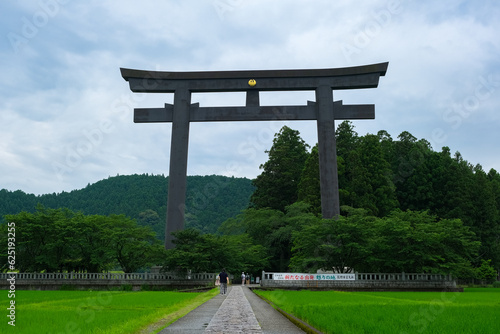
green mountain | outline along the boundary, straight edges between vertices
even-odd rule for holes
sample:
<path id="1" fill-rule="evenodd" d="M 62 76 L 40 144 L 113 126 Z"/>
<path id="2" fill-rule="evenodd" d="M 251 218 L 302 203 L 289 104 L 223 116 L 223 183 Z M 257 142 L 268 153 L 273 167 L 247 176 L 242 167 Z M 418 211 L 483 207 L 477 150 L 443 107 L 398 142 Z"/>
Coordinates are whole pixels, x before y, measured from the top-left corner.
<path id="1" fill-rule="evenodd" d="M 38 203 L 48 208 L 58 208 L 65 207 L 75 211 L 81 211 L 85 214 L 97 214 L 101 215 L 118 214 L 123 214 L 137 220 L 139 224 L 151 226 L 159 238 L 163 241 L 165 228 L 168 176 L 143 174 L 141 175 L 122 175 L 108 178 L 89 185 L 82 189 L 67 192 L 39 195 L 27 194 L 20 190 L 14 191 L 0 190 L 0 217 L 9 214 L 15 214 L 22 211 L 33 212 Z M 204 233 L 215 233 L 222 222 L 240 213 L 240 211 L 248 207 L 250 197 L 254 190 L 251 179 L 219 176 L 188 176 L 187 181 L 186 216 L 186 227 L 194 227 L 199 229 Z"/>

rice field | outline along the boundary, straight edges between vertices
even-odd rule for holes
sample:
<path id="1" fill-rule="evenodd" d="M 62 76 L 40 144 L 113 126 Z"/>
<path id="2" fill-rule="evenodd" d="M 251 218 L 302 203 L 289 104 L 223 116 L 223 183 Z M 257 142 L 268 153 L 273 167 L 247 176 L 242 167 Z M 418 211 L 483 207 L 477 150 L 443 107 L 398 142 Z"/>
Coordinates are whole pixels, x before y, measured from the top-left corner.
<path id="1" fill-rule="evenodd" d="M 500 289 L 470 288 L 461 293 L 455 292 L 345 292 L 329 291 L 325 292 L 313 291 L 285 291 L 281 290 L 271 291 L 257 291 L 258 294 L 273 302 L 277 306 L 287 312 L 292 314 L 325 333 L 439 333 L 500 333 Z"/>
<path id="2" fill-rule="evenodd" d="M 447 292 L 384 292 L 290 291 L 255 291 L 285 311 L 298 317 L 325 333 L 475 333 L 500 333 L 500 289 L 470 288 L 461 293 Z M 157 332 L 215 295 L 219 292 L 215 289 L 205 293 L 153 292 L 65 291 L 16 291 L 16 327 L 8 325 L 9 318 L 3 316 L 3 322 L 0 326 L 0 333 L 53 333 L 57 334 L 118 333 L 143 333 Z M 8 315 L 6 298 L 2 298 L 4 314 Z"/>
<path id="3" fill-rule="evenodd" d="M 204 293 L 156 292 L 151 291 L 133 292 L 89 291 L 28 291 L 20 290 L 16 291 L 15 303 L 16 307 L 15 322 L 15 328 L 9 325 L 7 298 L 2 298 L 3 319 L 0 325 L 0 333 L 14 333 L 41 334 L 45 333 L 64 334 L 83 334 L 102 333 L 110 334 L 139 333 L 153 324 L 157 324 L 149 328 L 148 333 L 154 328 L 157 332 L 215 295 L 219 292 L 215 289 Z"/>

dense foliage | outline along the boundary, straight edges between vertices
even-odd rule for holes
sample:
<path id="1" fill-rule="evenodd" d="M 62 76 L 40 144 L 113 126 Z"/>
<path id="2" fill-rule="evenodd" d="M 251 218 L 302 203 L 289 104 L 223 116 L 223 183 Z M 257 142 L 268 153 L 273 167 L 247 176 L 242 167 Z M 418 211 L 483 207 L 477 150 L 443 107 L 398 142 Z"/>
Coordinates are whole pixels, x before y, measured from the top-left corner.
<path id="1" fill-rule="evenodd" d="M 255 244 L 251 238 L 246 234 L 222 236 L 210 234 L 202 234 L 196 229 L 191 228 L 181 231 L 175 232 L 176 240 L 174 241 L 177 246 L 173 249 L 167 250 L 163 266 L 163 271 L 177 271 L 184 272 L 188 270 L 195 272 L 219 272 L 224 268 L 230 273 L 237 273 L 243 271 L 258 272 L 268 266 L 268 256 L 266 252 L 266 248 L 261 245 Z"/>
<path id="2" fill-rule="evenodd" d="M 395 141 L 386 131 L 359 137 L 350 121 L 339 124 L 336 132 L 340 194 L 343 215 L 333 220 L 323 220 L 320 216 L 319 169 L 317 145 L 308 152 L 308 146 L 300 137 L 298 131 L 285 127 L 274 137 L 268 161 L 261 166 L 262 172 L 254 181 L 216 176 L 188 178 L 186 229 L 177 233 L 176 248 L 168 251 L 162 260 L 165 270 L 219 271 L 223 266 L 231 272 L 246 271 L 259 275 L 261 270 L 274 271 L 333 269 L 339 271 L 402 272 L 429 272 L 452 273 L 460 277 L 471 277 L 491 281 L 500 267 L 500 174 L 492 168 L 487 174 L 480 165 L 473 165 L 464 160 L 458 152 L 452 156 L 447 146 L 437 153 L 425 139 L 418 140 L 408 132 L 402 132 Z M 137 220 L 140 225 L 150 226 L 163 238 L 166 190 L 166 179 L 162 176 L 136 176 L 109 178 L 76 192 L 36 197 L 17 192 L 0 191 L 0 212 L 8 213 L 20 209 L 28 196 L 33 206 L 38 201 L 47 205 L 57 198 L 62 206 L 87 213 L 109 215 L 121 212 Z M 92 238 L 92 227 L 84 227 L 79 238 Z M 27 231 L 29 237 L 44 238 L 38 230 Z M 72 236 L 71 232 L 62 229 L 58 234 Z M 71 195 L 79 200 L 64 202 Z M 57 254 L 57 247 L 53 246 L 50 254 Z M 73 203 L 86 203 L 81 208 Z M 39 260 L 48 264 L 42 255 Z"/>
<path id="3" fill-rule="evenodd" d="M 73 272 L 99 272 L 116 268 L 120 268 L 125 272 L 134 272 L 153 264 L 157 264 L 162 257 L 163 247 L 161 243 L 150 228 L 138 226 L 136 222 L 122 215 L 84 215 L 80 212 L 76 213 L 67 209 L 47 209 L 39 205 L 35 213 L 22 212 L 18 214 L 5 216 L 10 224 L 15 223 L 15 243 L 16 269 L 22 272 Z M 2 224 L 0 234 L 1 263 L 6 264 L 7 244 L 7 224 Z M 7 270 L 5 266 L 0 270 Z"/>
<path id="4" fill-rule="evenodd" d="M 480 243 L 475 237 L 474 233 L 458 219 L 438 219 L 425 212 L 401 211 L 397 210 L 383 218 L 367 215 L 366 210 L 344 207 L 345 214 L 337 219 L 320 219 L 312 220 L 293 233 L 293 243 L 291 265 L 292 270 L 302 272 L 314 272 L 318 269 L 342 272 L 349 272 L 355 269 L 360 272 L 402 272 L 451 273 L 457 276 L 473 277 L 472 261 L 476 258 Z"/>
<path id="5" fill-rule="evenodd" d="M 474 233 L 480 244 L 478 255 L 472 261 L 475 266 L 479 267 L 482 260 L 491 260 L 491 264 L 496 268 L 500 268 L 500 174 L 493 169 L 486 173 L 480 165 L 473 165 L 464 160 L 458 152 L 451 156 L 449 147 L 443 147 L 441 152 L 433 151 L 431 145 L 424 139 L 418 140 L 406 131 L 400 134 L 396 141 L 384 130 L 375 135 L 358 136 L 351 122 L 345 121 L 339 125 L 336 131 L 340 197 L 340 205 L 365 209 L 370 216 L 381 218 L 394 216 L 394 210 L 422 212 L 426 212 L 440 222 L 452 225 L 457 219 Z M 308 212 L 315 214 L 321 212 L 320 206 L 318 153 L 315 146 L 308 155 L 304 164 L 297 188 L 298 199 L 311 206 Z M 277 152 L 284 141 L 276 137 L 272 150 Z M 273 170 L 266 169 L 262 174 L 281 174 L 279 169 Z M 256 183 L 256 192 L 266 193 L 258 187 L 267 186 Z M 266 231 L 269 240 L 275 231 Z M 301 139 L 296 132 L 295 142 L 300 143 Z M 284 226 L 280 226 L 275 229 L 280 230 Z M 275 136 L 281 136 L 282 131 Z"/>
<path id="6" fill-rule="evenodd" d="M 302 202 L 297 202 L 282 211 L 270 209 L 248 209 L 233 219 L 227 220 L 218 230 L 225 235 L 235 235 L 243 232 L 252 238 L 254 244 L 262 245 L 269 256 L 269 266 L 262 268 L 267 271 L 276 271 L 315 272 L 319 269 L 341 272 L 413 272 L 450 273 L 460 277 L 475 277 L 473 264 L 478 255 L 480 244 L 473 232 L 458 219 L 440 219 L 425 212 L 393 210 L 388 216 L 381 218 L 368 214 L 366 210 L 342 206 L 342 216 L 337 219 L 324 219 L 311 213 L 308 205 Z"/>
<path id="7" fill-rule="evenodd" d="M 304 165 L 308 156 L 307 149 L 309 146 L 299 137 L 299 132 L 284 126 L 275 136 L 271 149 L 265 152 L 269 154 L 269 160 L 259 167 L 264 170 L 253 182 L 256 188 L 251 198 L 251 205 L 255 208 L 270 208 L 284 211 L 285 207 L 297 201 L 298 195 L 298 186 Z"/>
<path id="8" fill-rule="evenodd" d="M 168 178 L 161 175 L 142 175 L 114 176 L 78 190 L 36 196 L 32 194 L 27 194 L 19 190 L 15 191 L 0 190 L 0 219 L 9 214 L 16 214 L 22 211 L 33 213 L 38 203 L 48 208 L 60 208 L 64 207 L 74 211 L 80 211 L 86 214 L 108 215 L 115 214 L 122 214 L 137 220 L 141 226 L 150 226 L 160 240 L 164 240 Z M 250 179 L 219 176 L 188 176 L 187 183 L 186 218 L 186 226 L 196 228 L 205 233 L 214 233 L 222 222 L 235 215 L 248 206 L 249 199 L 254 190 Z"/>

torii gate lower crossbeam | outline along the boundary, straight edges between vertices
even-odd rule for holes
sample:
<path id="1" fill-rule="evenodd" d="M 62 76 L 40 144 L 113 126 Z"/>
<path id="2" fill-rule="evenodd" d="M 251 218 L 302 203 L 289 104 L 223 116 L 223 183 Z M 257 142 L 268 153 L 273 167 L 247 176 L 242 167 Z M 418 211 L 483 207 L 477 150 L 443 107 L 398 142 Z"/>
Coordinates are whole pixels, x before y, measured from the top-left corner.
<path id="1" fill-rule="evenodd" d="M 333 102 L 333 89 L 344 89 L 376 88 L 380 77 L 385 75 L 389 63 L 344 68 L 315 70 L 238 71 L 206 72 L 156 72 L 121 69 L 122 77 L 128 81 L 133 92 L 174 93 L 174 105 L 166 104 L 164 108 L 135 108 L 134 113 L 134 122 L 139 123 L 162 122 L 172 122 L 172 136 L 168 193 L 165 248 L 174 248 L 174 239 L 171 233 L 183 229 L 184 225 L 189 129 L 189 122 L 288 120 L 317 120 L 320 167 L 320 181 L 322 214 L 324 218 L 332 218 L 340 214 L 339 201 L 335 131 L 335 120 L 354 119 L 375 119 L 374 105 L 343 105 L 342 101 Z M 277 91 L 280 90 L 315 90 L 316 102 L 308 101 L 307 105 L 295 106 L 259 106 L 259 91 Z M 191 92 L 245 91 L 247 95 L 246 107 L 201 107 L 197 104 L 191 104 Z"/>

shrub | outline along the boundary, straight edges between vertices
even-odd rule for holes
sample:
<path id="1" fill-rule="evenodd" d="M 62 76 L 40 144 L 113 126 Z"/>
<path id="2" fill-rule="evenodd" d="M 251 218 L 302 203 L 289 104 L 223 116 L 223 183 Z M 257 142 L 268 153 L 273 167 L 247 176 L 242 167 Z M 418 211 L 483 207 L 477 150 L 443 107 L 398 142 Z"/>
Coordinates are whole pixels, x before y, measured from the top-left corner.
<path id="1" fill-rule="evenodd" d="M 495 279 L 497 277 L 497 273 L 496 271 L 491 264 L 491 260 L 482 260 L 482 263 L 480 267 L 476 269 L 476 278 L 477 278 L 488 283 L 492 283 Z"/>
<path id="2" fill-rule="evenodd" d="M 500 281 L 495 281 L 493 284 L 493 288 L 500 288 Z"/>

